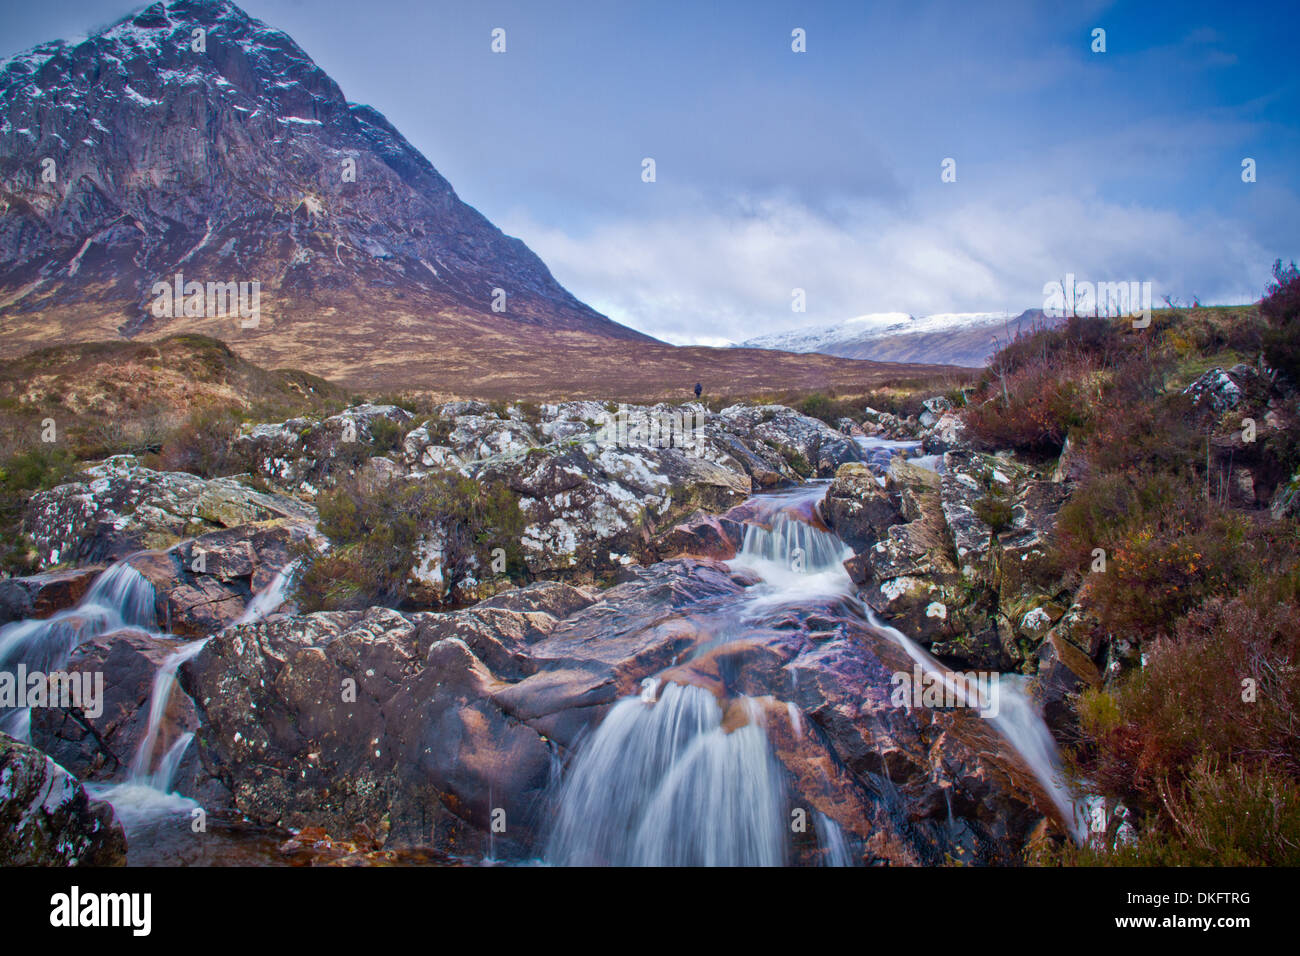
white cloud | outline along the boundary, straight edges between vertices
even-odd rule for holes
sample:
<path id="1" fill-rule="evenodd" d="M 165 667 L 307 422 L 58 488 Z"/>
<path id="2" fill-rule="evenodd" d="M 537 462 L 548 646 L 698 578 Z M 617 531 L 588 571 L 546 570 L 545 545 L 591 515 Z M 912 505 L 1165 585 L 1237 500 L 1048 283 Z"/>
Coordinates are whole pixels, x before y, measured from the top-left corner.
<path id="1" fill-rule="evenodd" d="M 719 204 L 687 203 L 649 220 L 615 219 L 577 236 L 518 217 L 506 223 L 508 232 L 523 237 L 572 293 L 618 321 L 669 341 L 685 344 L 722 344 L 776 331 L 837 321 L 866 312 L 1018 311 L 1043 305 L 1042 285 L 1069 272 L 1092 281 L 1152 281 L 1157 300 L 1166 293 L 1186 301 L 1196 294 L 1205 302 L 1251 300 L 1261 293 L 1275 252 L 1261 248 L 1238 222 L 1063 195 L 1006 196 L 948 202 L 942 192 L 903 211 L 862 203 L 833 221 L 795 200 L 769 198 Z M 806 291 L 807 312 L 796 313 L 790 308 L 795 287 Z"/>

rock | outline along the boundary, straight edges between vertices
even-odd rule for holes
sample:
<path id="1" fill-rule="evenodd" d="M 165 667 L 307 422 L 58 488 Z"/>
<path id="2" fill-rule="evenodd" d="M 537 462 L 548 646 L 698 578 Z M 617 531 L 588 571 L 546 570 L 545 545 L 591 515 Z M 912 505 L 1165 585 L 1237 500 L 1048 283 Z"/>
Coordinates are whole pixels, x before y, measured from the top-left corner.
<path id="1" fill-rule="evenodd" d="M 90 800 L 74 776 L 37 749 L 0 733 L 0 866 L 124 866 L 126 859 L 126 837 L 109 804 Z"/>
<path id="2" fill-rule="evenodd" d="M 901 516 L 897 506 L 866 465 L 859 463 L 841 465 L 820 506 L 821 514 L 827 526 L 856 551 L 864 550 L 874 544 Z"/>
<path id="3" fill-rule="evenodd" d="M 88 567 L 46 572 L 34 575 L 0 580 L 0 625 L 13 621 L 31 618 L 45 618 L 59 611 L 75 606 L 82 598 L 97 575 L 104 569 L 101 564 Z"/>
<path id="4" fill-rule="evenodd" d="M 256 425 L 236 437 L 232 449 L 250 471 L 281 491 L 313 500 L 322 488 L 333 487 L 341 477 L 351 474 L 368 460 L 404 447 L 402 439 L 410 429 L 412 415 L 404 409 L 391 405 L 361 404 L 321 420 L 298 418 L 279 423 Z"/>
<path id="5" fill-rule="evenodd" d="M 656 538 L 654 544 L 656 554 L 660 560 L 684 556 L 722 560 L 734 558 L 743 540 L 743 526 L 725 516 L 719 517 L 703 511 L 696 511 L 684 520 Z"/>
<path id="6" fill-rule="evenodd" d="M 969 580 L 986 584 L 993 579 L 986 559 L 993 544 L 993 530 L 977 513 L 976 508 L 989 492 L 990 483 L 997 478 L 985 478 L 988 466 L 983 456 L 968 452 L 947 452 L 944 457 L 945 472 L 941 481 L 941 500 L 944 519 L 954 545 L 962 574 Z"/>
<path id="7" fill-rule="evenodd" d="M 1236 407 L 1242 400 L 1243 390 L 1236 380 L 1221 368 L 1215 367 L 1204 373 L 1184 389 L 1184 393 L 1192 398 L 1193 403 L 1199 406 L 1204 405 L 1217 414 Z"/>
<path id="8" fill-rule="evenodd" d="M 275 520 L 312 527 L 317 519 L 315 508 L 287 496 L 259 492 L 228 478 L 207 480 L 180 472 L 157 472 L 142 466 L 131 456 L 117 456 L 83 471 L 80 480 L 33 495 L 24 513 L 23 529 L 37 549 L 42 566 L 108 562 L 145 549 L 167 548 L 179 541 L 223 528 Z"/>
<path id="9" fill-rule="evenodd" d="M 931 429 L 939 422 L 944 413 L 952 410 L 952 404 L 947 398 L 940 396 L 927 399 L 922 402 L 924 410 L 918 419 L 919 425 L 925 429 Z"/>
<path id="10" fill-rule="evenodd" d="M 949 814 L 959 817 L 969 852 L 983 861 L 1005 860 L 1038 820 L 1042 798 L 1023 766 L 987 723 L 970 712 L 899 708 L 891 701 L 895 672 L 911 672 L 911 658 L 836 597 L 793 609 L 777 625 L 748 631 L 732 617 L 739 592 L 755 580 L 714 561 L 679 559 L 627 570 L 627 581 L 598 594 L 553 583 L 507 592 L 477 606 L 445 614 L 404 615 L 385 610 L 315 614 L 228 628 L 181 672 L 204 720 L 198 736 L 203 764 L 229 787 L 239 811 L 260 823 L 348 832 L 359 823 L 378 834 L 389 821 L 388 850 L 416 844 L 447 852 L 481 852 L 492 820 L 503 811 L 507 830 L 495 838 L 497 855 L 534 855 L 549 823 L 547 795 L 556 763 L 569 758 L 614 703 L 636 693 L 649 675 L 705 687 L 718 695 L 730 727 L 762 714 L 775 753 L 793 778 L 797 798 L 860 837 L 871 862 L 938 862 L 952 849 Z M 734 710 L 741 697 L 753 697 L 759 709 Z M 729 642 L 714 641 L 720 627 L 729 628 Z"/>
<path id="11" fill-rule="evenodd" d="M 780 452 L 801 477 L 830 477 L 841 464 L 862 458 L 855 443 L 820 420 L 803 415 L 787 407 L 778 405 L 751 406 L 747 405 L 734 405 L 720 411 L 719 416 L 729 429 L 743 439 L 764 443 Z"/>
<path id="12" fill-rule="evenodd" d="M 1088 467 L 1086 459 L 1079 453 L 1076 443 L 1067 435 L 1052 476 L 1053 482 L 1077 482 L 1086 476 Z"/>
<path id="13" fill-rule="evenodd" d="M 166 632 L 184 636 L 206 636 L 240 618 L 255 594 L 267 587 L 294 558 L 297 547 L 311 536 L 311 528 L 295 523 L 269 522 L 212 532 L 159 551 L 142 552 L 131 556 L 128 562 L 154 585 L 156 596 L 156 618 Z"/>
<path id="14" fill-rule="evenodd" d="M 933 426 L 923 437 L 923 448 L 927 454 L 940 454 L 948 452 L 968 450 L 971 446 L 963 416 L 959 411 L 950 410 L 942 413 Z"/>
<path id="15" fill-rule="evenodd" d="M 1101 673 L 1086 653 L 1066 638 L 1068 627 L 1050 629 L 1037 650 L 1037 673 L 1033 682 L 1033 692 L 1043 709 L 1044 718 L 1052 729 L 1063 730 L 1071 728 L 1077 719 L 1070 698 L 1086 686 L 1097 687 L 1102 683 Z"/>
<path id="16" fill-rule="evenodd" d="M 93 637 L 74 649 L 64 669 L 71 673 L 103 674 L 102 714 L 94 715 L 81 710 L 53 707 L 32 709 L 31 741 L 83 781 L 105 781 L 124 776 L 148 730 L 151 695 L 157 673 L 169 656 L 181 646 L 178 642 L 133 629 L 123 629 Z M 170 704 L 164 741 L 170 741 L 198 726 L 191 703 L 183 694 L 176 693 Z"/>
<path id="17" fill-rule="evenodd" d="M 1297 471 L 1289 480 L 1279 483 L 1269 505 L 1270 515 L 1276 521 L 1300 515 L 1300 471 Z"/>

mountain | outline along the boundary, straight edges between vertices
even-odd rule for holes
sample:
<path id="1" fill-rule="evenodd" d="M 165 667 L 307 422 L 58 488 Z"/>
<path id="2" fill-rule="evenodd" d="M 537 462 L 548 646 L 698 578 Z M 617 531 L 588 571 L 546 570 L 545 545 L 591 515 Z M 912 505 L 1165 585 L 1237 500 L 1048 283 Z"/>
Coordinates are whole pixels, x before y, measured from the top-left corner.
<path id="1" fill-rule="evenodd" d="M 1056 323 L 1038 309 L 1031 309 L 1018 314 L 1008 312 L 946 313 L 918 317 L 905 313 L 874 313 L 853 318 L 839 324 L 807 328 L 761 336 L 741 343 L 741 347 L 768 349 L 879 361 L 940 364 L 973 367 L 985 366 L 996 348 L 1018 335 Z"/>
<path id="2" fill-rule="evenodd" d="M 229 2 L 174 0 L 155 4 L 75 44 L 55 40 L 0 63 L 0 339 L 10 352 L 62 341 L 199 332 L 226 339 L 263 360 L 318 358 L 334 373 L 357 365 L 344 357 L 364 354 L 366 364 L 399 362 L 413 347 L 421 352 L 534 333 L 629 342 L 654 341 L 599 314 L 563 289 L 536 255 L 460 200 L 448 182 L 376 109 L 347 102 L 341 90 L 286 34 L 266 27 Z M 178 272 L 185 282 L 246 282 L 251 313 L 253 282 L 258 282 L 257 324 L 215 301 L 204 316 L 166 316 L 153 284 L 174 282 Z M 195 30 L 203 30 L 202 49 L 195 51 Z"/>

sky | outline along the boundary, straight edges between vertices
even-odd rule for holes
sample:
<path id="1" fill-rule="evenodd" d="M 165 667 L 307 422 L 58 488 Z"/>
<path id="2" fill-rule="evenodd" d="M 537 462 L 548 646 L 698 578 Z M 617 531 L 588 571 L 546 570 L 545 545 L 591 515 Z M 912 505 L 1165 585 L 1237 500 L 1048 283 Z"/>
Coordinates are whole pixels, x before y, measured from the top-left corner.
<path id="1" fill-rule="evenodd" d="M 1275 259 L 1300 259 L 1300 63 L 1292 44 L 1300 13 L 1294 3 L 920 2 L 610 2 L 441 0 L 245 0 L 247 13 L 289 34 L 356 101 L 378 108 L 441 171 L 462 199 L 534 249 L 568 290 L 615 320 L 676 344 L 716 344 L 878 312 L 1018 311 L 1044 306 L 1044 285 L 1073 273 L 1080 281 L 1150 281 L 1156 302 L 1240 303 L 1260 297 Z M 145 5 L 108 0 L 0 1 L 0 57 L 51 39 L 82 36 Z M 492 30 L 505 30 L 505 53 L 492 52 Z M 794 29 L 804 30 L 806 52 L 792 50 Z M 644 159 L 655 161 L 655 182 L 643 182 Z M 955 161 L 955 181 L 941 181 L 946 158 Z M 1095 29 L 1105 30 L 1105 52 L 1093 52 Z M 1254 160 L 1255 182 L 1242 182 L 1246 158 Z"/>

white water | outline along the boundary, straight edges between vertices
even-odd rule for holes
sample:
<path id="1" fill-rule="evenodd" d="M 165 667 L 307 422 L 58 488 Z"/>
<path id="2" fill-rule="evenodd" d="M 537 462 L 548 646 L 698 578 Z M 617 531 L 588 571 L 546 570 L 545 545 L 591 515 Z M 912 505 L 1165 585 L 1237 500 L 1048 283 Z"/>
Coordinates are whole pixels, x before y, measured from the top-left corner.
<path id="1" fill-rule="evenodd" d="M 1017 752 L 1056 806 L 1077 840 L 1083 835 L 1075 809 L 1075 800 L 1065 782 L 1058 749 L 1047 726 L 1025 692 L 1022 679 L 1015 675 L 1001 674 L 998 681 L 998 713 L 987 718 Z M 927 675 L 932 675 L 964 705 L 984 709 L 987 701 L 967 699 L 967 684 L 953 678 L 951 672 L 902 632 L 880 621 L 872 609 L 862 603 L 863 610 L 872 626 L 899 644 Z"/>
<path id="2" fill-rule="evenodd" d="M 788 804 L 784 778 L 757 719 L 729 733 L 722 729 L 722 708 L 705 689 L 668 683 L 659 694 L 659 678 L 646 678 L 640 695 L 621 700 L 578 748 L 558 792 L 556 822 L 544 855 L 549 862 L 574 865 L 780 865 L 789 853 L 783 808 Z M 774 608 L 829 594 L 853 602 L 873 626 L 900 645 L 924 670 L 954 688 L 960 701 L 965 687 L 908 636 L 882 623 L 858 597 L 842 563 L 853 552 L 836 536 L 797 517 L 824 494 L 824 486 L 817 484 L 775 497 L 778 506 L 762 523 L 747 524 L 740 552 L 730 565 L 756 573 L 762 582 L 746 589 L 733 614 L 742 621 L 758 620 Z M 1072 797 L 1064 784 L 1056 743 L 1015 676 L 1003 675 L 998 682 L 1000 712 L 989 720 L 1021 757 L 1078 838 L 1079 832 Z M 835 821 L 815 813 L 815 829 L 823 865 L 852 865 L 854 853 Z M 801 721 L 791 723 L 800 734 Z"/>
<path id="3" fill-rule="evenodd" d="M 137 749 L 130 767 L 128 783 L 145 786 L 164 793 L 168 793 L 173 785 L 175 772 L 192 738 L 192 733 L 181 734 L 170 746 L 154 768 L 154 757 L 160 732 L 177 683 L 177 674 L 181 666 L 198 655 L 211 637 L 187 643 L 169 655 L 156 673 L 151 692 L 148 728 Z M 255 623 L 275 611 L 284 601 L 298 562 L 292 562 L 283 568 L 266 588 L 254 595 L 239 618 L 231 626 Z"/>
<path id="4" fill-rule="evenodd" d="M 0 629 L 0 671 L 13 672 L 22 663 L 29 670 L 47 674 L 65 668 L 73 650 L 86 640 L 123 627 L 132 627 L 151 632 L 155 631 L 155 588 L 136 569 L 124 562 L 119 562 L 100 574 L 77 606 L 57 613 L 46 619 L 30 619 L 11 623 Z M 30 740 L 30 711 L 26 708 L 7 708 L 0 711 L 0 730 L 20 740 Z"/>
<path id="5" fill-rule="evenodd" d="M 761 726 L 754 721 L 729 733 L 722 728 L 723 711 L 713 695 L 701 688 L 668 683 L 654 704 L 632 696 L 616 704 L 586 743 L 560 788 L 557 821 L 544 855 L 551 862 L 566 865 L 780 865 L 785 861 L 784 785 Z"/>
<path id="6" fill-rule="evenodd" d="M 544 854 L 549 862 L 566 865 L 730 866 L 777 866 L 786 863 L 790 851 L 787 811 L 789 801 L 783 769 L 772 754 L 757 706 L 742 697 L 738 703 L 748 711 L 748 722 L 734 730 L 723 729 L 723 709 L 711 693 L 699 687 L 660 682 L 654 677 L 644 679 L 641 694 L 620 701 L 580 746 L 558 791 L 556 821 Z M 805 600 L 814 593 L 838 593 L 844 573 L 840 563 L 852 553 L 834 536 L 792 516 L 825 492 L 822 483 L 774 497 L 781 506 L 768 517 L 769 528 L 747 525 L 742 547 L 732 565 L 758 573 L 763 581 L 745 590 L 731 616 L 740 620 L 754 620 L 775 606 Z M 825 865 L 853 865 L 853 855 L 838 825 L 817 813 L 814 824 Z"/>
<path id="7" fill-rule="evenodd" d="M 159 739 L 173 695 L 176 691 L 179 667 L 199 654 L 211 637 L 186 643 L 169 655 L 156 673 L 151 691 L 148 727 L 134 755 L 125 782 L 109 784 L 87 784 L 86 789 L 96 798 L 110 802 L 131 837 L 132 832 L 141 833 L 169 819 L 187 817 L 199 805 L 196 801 L 173 792 L 176 774 L 194 737 L 192 732 L 180 733 L 168 746 L 160 758 L 155 759 Z M 256 623 L 274 611 L 284 602 L 297 562 L 292 562 L 280 571 L 269 585 L 251 599 L 236 624 Z"/>

